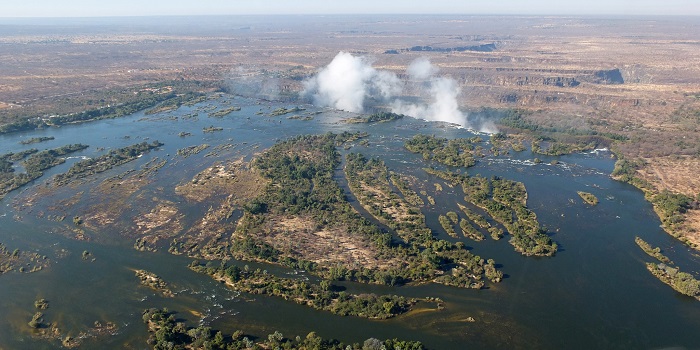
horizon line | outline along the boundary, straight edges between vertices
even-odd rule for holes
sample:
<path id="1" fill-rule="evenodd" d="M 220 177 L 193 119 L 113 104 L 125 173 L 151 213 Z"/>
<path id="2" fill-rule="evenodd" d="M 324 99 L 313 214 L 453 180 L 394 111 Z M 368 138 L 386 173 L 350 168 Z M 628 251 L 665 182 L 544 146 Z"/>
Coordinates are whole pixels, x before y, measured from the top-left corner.
<path id="1" fill-rule="evenodd" d="M 317 17 L 322 16 L 475 16 L 494 17 L 498 16 L 509 17 L 613 17 L 673 17 L 700 18 L 699 14 L 645 14 L 613 13 L 604 14 L 598 13 L 580 14 L 562 13 L 558 14 L 552 13 L 533 14 L 523 13 L 285 13 L 250 13 L 246 14 L 147 14 L 141 15 L 137 14 L 121 15 L 101 15 L 79 16 L 4 16 L 0 15 L 0 19 L 73 19 L 126 18 L 167 17 L 240 17 L 247 16 L 254 17 L 277 16 L 292 16 L 296 17 L 307 16 L 313 16 Z"/>

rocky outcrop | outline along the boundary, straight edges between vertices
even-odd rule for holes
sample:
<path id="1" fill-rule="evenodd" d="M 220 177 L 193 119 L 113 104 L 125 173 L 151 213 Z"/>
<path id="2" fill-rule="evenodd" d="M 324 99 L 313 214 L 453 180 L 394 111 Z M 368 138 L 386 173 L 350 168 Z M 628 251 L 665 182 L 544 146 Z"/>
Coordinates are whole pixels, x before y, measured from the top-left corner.
<path id="1" fill-rule="evenodd" d="M 594 73 L 594 83 L 603 84 L 623 84 L 624 80 L 622 75 L 619 69 L 615 68 L 610 70 L 601 70 Z"/>
<path id="2" fill-rule="evenodd" d="M 417 46 L 405 49 L 391 49 L 384 52 L 386 54 L 397 54 L 401 52 L 443 52 L 447 53 L 452 52 L 462 52 L 466 51 L 481 52 L 494 52 L 497 48 L 495 43 L 488 43 L 490 44 L 472 45 L 468 46 L 448 47 Z"/>

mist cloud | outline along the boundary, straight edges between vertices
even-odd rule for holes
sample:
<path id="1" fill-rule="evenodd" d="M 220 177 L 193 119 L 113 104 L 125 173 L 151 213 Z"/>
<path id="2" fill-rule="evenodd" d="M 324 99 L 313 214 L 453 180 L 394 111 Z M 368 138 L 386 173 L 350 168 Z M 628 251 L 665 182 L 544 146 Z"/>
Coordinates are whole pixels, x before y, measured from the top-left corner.
<path id="1" fill-rule="evenodd" d="M 306 94 L 310 94 L 315 104 L 323 106 L 328 106 L 347 111 L 359 113 L 364 110 L 365 99 L 369 97 L 380 98 L 387 101 L 401 92 L 401 82 L 395 74 L 385 71 L 376 71 L 364 57 L 356 57 L 348 53 L 340 52 L 327 67 L 323 69 L 315 76 L 304 83 Z"/>
<path id="2" fill-rule="evenodd" d="M 427 58 L 418 58 L 406 68 L 410 79 L 406 84 L 411 84 L 412 91 L 418 91 L 424 101 L 419 103 L 408 102 L 400 98 L 404 85 L 395 73 L 374 69 L 366 58 L 354 56 L 350 53 L 340 52 L 329 65 L 319 71 L 317 75 L 304 82 L 304 94 L 311 97 L 315 105 L 326 106 L 357 113 L 363 112 L 367 99 L 389 106 L 392 112 L 430 121 L 441 121 L 456 124 L 466 128 L 473 128 L 468 120 L 468 116 L 459 109 L 458 99 L 461 89 L 455 80 L 446 76 L 438 76 L 439 69 L 431 64 Z M 495 127 L 492 123 L 486 127 L 488 123 L 478 122 L 483 132 L 494 132 Z"/>
<path id="3" fill-rule="evenodd" d="M 439 69 L 431 64 L 429 60 L 425 57 L 421 57 L 413 61 L 407 68 L 407 72 L 412 79 L 421 80 L 426 80 L 438 73 Z"/>

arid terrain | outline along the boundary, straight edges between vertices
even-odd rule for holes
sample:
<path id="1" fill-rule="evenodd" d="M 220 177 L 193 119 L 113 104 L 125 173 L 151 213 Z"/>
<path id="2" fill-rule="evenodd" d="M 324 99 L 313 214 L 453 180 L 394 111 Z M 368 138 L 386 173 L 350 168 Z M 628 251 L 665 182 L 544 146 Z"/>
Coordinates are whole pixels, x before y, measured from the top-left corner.
<path id="1" fill-rule="evenodd" d="M 185 91 L 219 88 L 237 94 L 273 99 L 296 99 L 304 88 L 303 82 L 343 51 L 367 58 L 375 68 L 394 72 L 403 80 L 410 79 L 405 69 L 415 59 L 426 56 L 439 72 L 456 80 L 461 90 L 459 101 L 463 110 L 477 111 L 485 107 L 503 110 L 523 109 L 524 128 L 502 127 L 509 132 L 524 133 L 536 138 L 542 134 L 566 139 L 561 135 L 612 134 L 628 139 L 611 145 L 618 155 L 645 161 L 636 174 L 653 185 L 655 191 L 668 190 L 686 195 L 697 202 L 700 190 L 697 174 L 700 164 L 700 19 L 690 17 L 624 18 L 453 16 L 328 16 L 254 17 L 164 17 L 160 18 L 8 20 L 0 31 L 0 125 L 27 118 L 74 113 L 129 101 L 157 83 L 179 82 Z M 700 222 L 698 210 L 688 210 L 682 235 L 700 246 Z M 416 91 L 404 91 L 408 94 L 421 95 Z"/>

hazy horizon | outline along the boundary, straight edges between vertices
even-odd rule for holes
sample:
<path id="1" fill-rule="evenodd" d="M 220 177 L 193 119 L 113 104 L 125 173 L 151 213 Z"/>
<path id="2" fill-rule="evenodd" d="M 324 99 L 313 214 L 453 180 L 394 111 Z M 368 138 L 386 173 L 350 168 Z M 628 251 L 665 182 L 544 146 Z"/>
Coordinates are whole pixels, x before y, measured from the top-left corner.
<path id="1" fill-rule="evenodd" d="M 222 0 L 211 0 L 204 3 L 195 3 L 183 0 L 158 0 L 144 1 L 128 0 L 111 3 L 99 3 L 89 0 L 65 0 L 61 1 L 39 0 L 24 0 L 26 1 L 0 4 L 0 18 L 33 18 L 98 17 L 167 16 L 247 15 L 367 15 L 371 14 L 386 15 L 416 15 L 421 14 L 444 15 L 539 15 L 622 16 L 626 15 L 639 16 L 700 16 L 700 2 L 692 0 L 669 0 L 665 1 L 649 0 L 592 0 L 584 2 L 565 2 L 554 0 L 535 0 L 531 1 L 513 0 L 490 1 L 478 0 L 468 2 L 449 0 L 415 1 L 383 1 L 357 0 L 351 3 L 313 0 L 288 1 L 282 0 L 271 0 L 263 3 L 253 2 L 234 2 Z"/>

